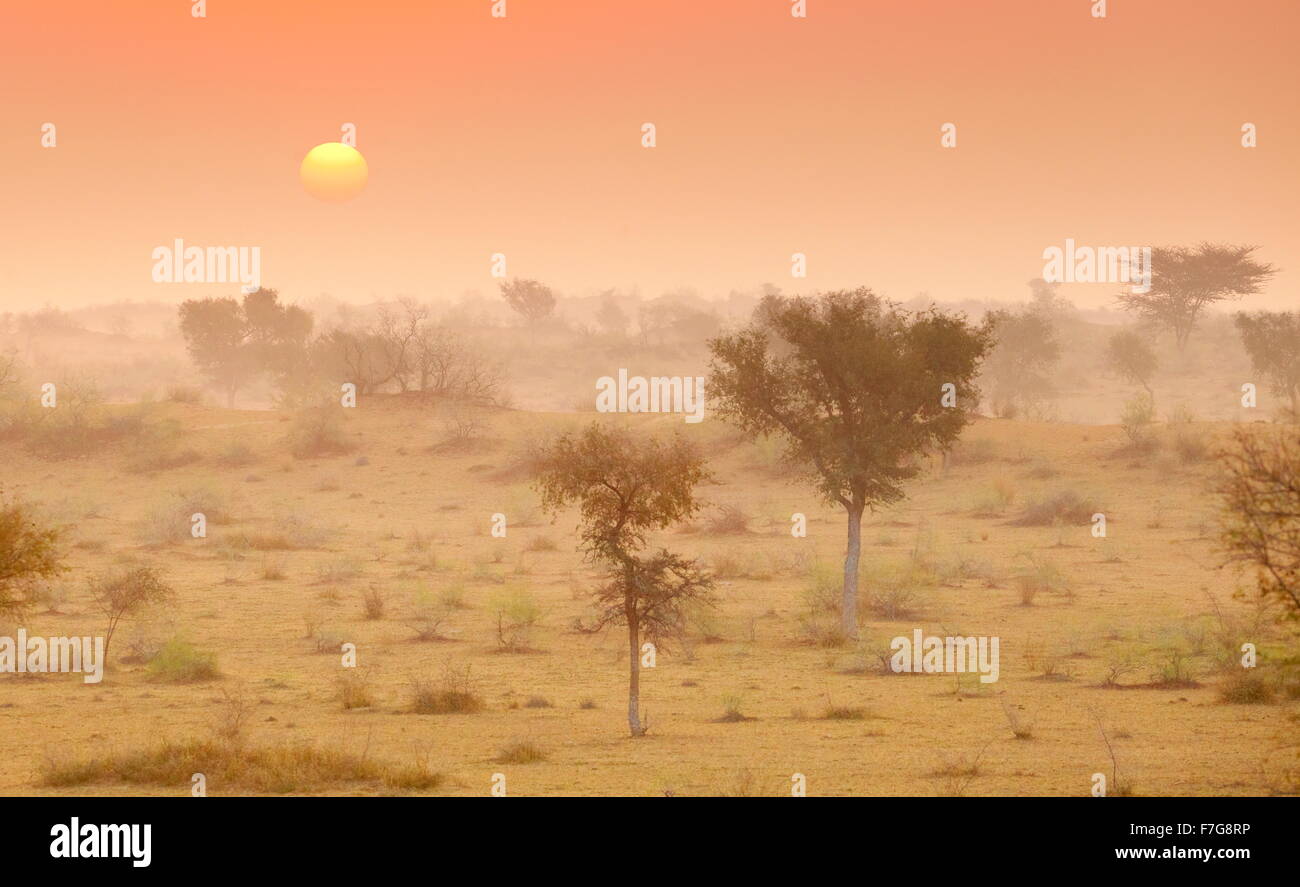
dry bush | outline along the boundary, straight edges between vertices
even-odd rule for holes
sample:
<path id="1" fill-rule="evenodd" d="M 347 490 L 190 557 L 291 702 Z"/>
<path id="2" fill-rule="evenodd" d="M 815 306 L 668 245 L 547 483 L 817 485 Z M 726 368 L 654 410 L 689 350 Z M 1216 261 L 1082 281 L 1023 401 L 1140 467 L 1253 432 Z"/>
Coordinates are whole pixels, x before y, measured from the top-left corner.
<path id="1" fill-rule="evenodd" d="M 540 619 L 540 609 L 534 597 L 523 588 L 509 587 L 494 595 L 488 606 L 495 617 L 497 647 L 500 652 L 518 653 L 529 652 L 532 630 Z"/>
<path id="2" fill-rule="evenodd" d="M 183 742 L 164 742 L 150 748 L 108 754 L 101 757 L 79 760 L 48 760 L 39 775 L 42 786 L 65 787 L 104 783 L 120 783 L 174 788 L 189 787 L 193 773 L 203 773 L 212 787 L 279 794 L 319 791 L 351 783 L 386 783 L 403 778 L 409 771 L 336 749 L 318 748 L 310 744 L 257 747 L 214 740 L 191 740 Z"/>
<path id="3" fill-rule="evenodd" d="M 1091 523 L 1093 515 L 1101 510 L 1094 502 L 1081 496 L 1073 490 L 1063 490 L 1042 498 L 1031 500 L 1024 509 L 1020 517 L 1010 523 L 1014 526 L 1025 527 L 1047 527 L 1059 525 L 1086 525 Z"/>
<path id="4" fill-rule="evenodd" d="M 219 451 L 215 458 L 216 464 L 222 467 L 229 468 L 245 467 L 255 463 L 257 459 L 256 455 L 249 445 L 241 441 L 232 441 Z"/>
<path id="5" fill-rule="evenodd" d="M 170 402 L 195 406 L 202 405 L 204 396 L 202 390 L 196 387 L 183 385 L 172 385 L 166 390 L 165 399 Z"/>
<path id="6" fill-rule="evenodd" d="M 153 680 L 174 683 L 187 683 L 213 680 L 220 677 L 215 654 L 201 650 L 182 638 L 178 636 L 172 638 L 152 657 L 147 666 L 148 677 Z"/>
<path id="7" fill-rule="evenodd" d="M 705 518 L 706 533 L 717 535 L 736 535 L 750 533 L 749 524 L 751 517 L 742 509 L 733 505 L 723 505 L 718 507 L 717 512 Z"/>
<path id="8" fill-rule="evenodd" d="M 1260 432 L 1241 428 L 1234 433 L 1232 445 L 1221 454 L 1216 492 L 1220 497 L 1222 513 L 1221 541 L 1229 561 L 1254 570 L 1259 598 L 1280 603 L 1289 617 L 1300 618 L 1300 437 L 1293 428 Z"/>
<path id="9" fill-rule="evenodd" d="M 347 437 L 339 413 L 333 407 L 318 407 L 304 410 L 296 417 L 288 437 L 288 444 L 291 454 L 298 459 L 305 459 L 348 454 L 357 450 L 357 445 Z"/>
<path id="10" fill-rule="evenodd" d="M 378 620 L 383 619 L 386 607 L 386 598 L 382 591 L 375 586 L 371 586 L 362 596 L 362 607 L 364 615 L 367 620 Z"/>
<path id="11" fill-rule="evenodd" d="M 410 712 L 417 714 L 472 714 L 481 711 L 484 706 L 483 699 L 473 692 L 468 664 L 460 669 L 450 662 L 445 665 L 441 679 L 437 682 L 425 679 L 412 680 Z"/>
<path id="12" fill-rule="evenodd" d="M 370 671 L 365 668 L 350 668 L 344 670 L 335 680 L 343 710 L 374 707 L 375 702 L 371 686 L 371 678 Z"/>
<path id="13" fill-rule="evenodd" d="M 499 752 L 494 761 L 500 764 L 528 764 L 540 762 L 547 760 L 548 755 L 539 745 L 527 740 L 519 740 L 508 745 Z"/>

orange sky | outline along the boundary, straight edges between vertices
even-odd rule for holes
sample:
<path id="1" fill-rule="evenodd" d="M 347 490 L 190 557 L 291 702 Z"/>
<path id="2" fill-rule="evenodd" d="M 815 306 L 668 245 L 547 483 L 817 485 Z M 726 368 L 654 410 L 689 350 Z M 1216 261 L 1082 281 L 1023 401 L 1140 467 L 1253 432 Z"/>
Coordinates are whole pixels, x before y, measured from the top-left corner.
<path id="1" fill-rule="evenodd" d="M 1023 299 L 1051 244 L 1150 245 L 1215 240 L 1256 243 L 1284 271 L 1252 305 L 1297 304 L 1300 119 L 1297 0 L 1110 0 L 1107 19 L 1091 18 L 1091 0 L 808 0 L 808 19 L 792 19 L 789 0 L 509 0 L 506 20 L 490 17 L 491 0 L 208 0 L 207 19 L 191 18 L 189 0 L 12 2 L 0 14 L 0 194 L 0 310 L 233 293 L 235 286 L 153 284 L 151 250 L 178 237 L 193 245 L 260 246 L 264 281 L 292 301 L 328 292 L 353 302 L 402 295 L 451 300 L 468 288 L 491 292 L 490 254 L 505 252 L 511 274 L 539 278 L 567 293 L 637 285 L 647 297 L 682 284 L 713 295 L 770 281 L 792 291 L 866 284 L 894 297 Z M 371 172 L 366 193 L 344 205 L 323 204 L 303 192 L 296 170 L 308 148 L 337 138 L 344 122 L 354 122 Z M 1064 291 L 1081 305 L 1109 304 L 1115 287 L 1079 284 Z M 790 278 L 790 253 L 809 255 L 808 279 Z M 1242 123 L 1258 126 L 1259 148 L 1239 147 Z M 939 128 L 958 124 L 958 148 L 940 148 Z M 658 148 L 641 148 L 640 125 L 658 126 Z M 44 122 L 57 124 L 58 147 L 39 145 Z"/>

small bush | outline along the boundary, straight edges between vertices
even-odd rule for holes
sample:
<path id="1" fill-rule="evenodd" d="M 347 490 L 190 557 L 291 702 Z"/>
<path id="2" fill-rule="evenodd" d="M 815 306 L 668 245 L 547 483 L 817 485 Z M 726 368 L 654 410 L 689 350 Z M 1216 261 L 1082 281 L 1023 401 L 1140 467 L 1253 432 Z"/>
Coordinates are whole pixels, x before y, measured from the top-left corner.
<path id="1" fill-rule="evenodd" d="M 356 444 L 347 438 L 338 413 L 330 407 L 320 407 L 302 411 L 296 419 L 289 435 L 289 450 L 296 459 L 304 459 L 347 454 L 356 450 Z"/>
<path id="2" fill-rule="evenodd" d="M 1273 702 L 1274 695 L 1272 687 L 1262 676 L 1244 671 L 1227 678 L 1220 687 L 1220 700 L 1228 704 L 1268 704 Z"/>
<path id="3" fill-rule="evenodd" d="M 1086 525 L 1091 523 L 1093 515 L 1101 511 L 1092 501 L 1084 498 L 1072 490 L 1063 490 L 1045 497 L 1032 500 L 1027 504 L 1020 517 L 1011 523 L 1015 526 L 1028 527 L 1048 527 L 1060 524 L 1069 525 Z"/>
<path id="4" fill-rule="evenodd" d="M 533 742 L 523 740 L 514 742 L 502 749 L 494 760 L 500 764 L 530 764 L 545 761 L 547 757 L 547 753 Z"/>
<path id="5" fill-rule="evenodd" d="M 532 630 L 540 618 L 540 609 L 534 597 L 522 588 L 506 588 L 492 598 L 490 606 L 495 618 L 498 649 L 504 652 L 525 652 L 529 650 Z"/>
<path id="6" fill-rule="evenodd" d="M 346 710 L 361 708 L 368 708 L 374 706 L 374 700 L 370 686 L 369 673 L 362 669 L 346 669 L 336 680 L 342 706 Z"/>
<path id="7" fill-rule="evenodd" d="M 148 674 L 151 679 L 175 683 L 185 683 L 211 680 L 220 676 L 217 666 L 215 654 L 199 650 L 187 641 L 174 636 L 157 653 L 150 661 L 147 667 Z"/>
<path id="8" fill-rule="evenodd" d="M 1142 453 L 1154 451 L 1158 446 L 1159 440 L 1152 434 L 1151 427 L 1156 417 L 1154 401 L 1149 394 L 1144 393 L 1138 395 L 1127 402 L 1121 415 L 1121 426 L 1129 442 L 1130 451 Z"/>
<path id="9" fill-rule="evenodd" d="M 367 620 L 379 620 L 384 617 L 386 606 L 386 599 L 383 593 L 377 588 L 372 586 L 364 593 L 362 598 L 363 612 Z"/>
<path id="10" fill-rule="evenodd" d="M 459 669 L 448 662 L 440 682 L 420 679 L 412 682 L 412 697 L 410 711 L 416 714 L 472 714 L 480 711 L 484 708 L 482 699 L 472 691 L 469 666 Z"/>
<path id="11" fill-rule="evenodd" d="M 719 507 L 717 512 L 706 518 L 706 527 L 708 533 L 716 535 L 736 535 L 748 533 L 750 517 L 741 508 L 731 505 L 724 505 Z"/>

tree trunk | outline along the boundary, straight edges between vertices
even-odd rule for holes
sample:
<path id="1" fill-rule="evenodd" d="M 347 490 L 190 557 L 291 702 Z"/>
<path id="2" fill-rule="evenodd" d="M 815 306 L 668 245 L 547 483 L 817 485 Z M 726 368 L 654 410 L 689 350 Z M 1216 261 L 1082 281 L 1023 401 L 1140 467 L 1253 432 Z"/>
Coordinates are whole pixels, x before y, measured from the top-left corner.
<path id="1" fill-rule="evenodd" d="M 857 613 L 858 587 L 858 575 L 861 545 L 861 521 L 864 508 L 860 506 L 849 506 L 848 511 L 848 533 L 844 572 L 842 610 L 842 629 L 847 638 L 856 640 L 858 636 Z"/>
<path id="2" fill-rule="evenodd" d="M 630 663 L 628 714 L 628 721 L 631 734 L 635 738 L 644 735 L 645 730 L 641 723 L 639 715 L 639 678 L 640 668 L 639 659 L 640 653 L 639 646 L 639 624 L 634 616 L 628 619 Z"/>

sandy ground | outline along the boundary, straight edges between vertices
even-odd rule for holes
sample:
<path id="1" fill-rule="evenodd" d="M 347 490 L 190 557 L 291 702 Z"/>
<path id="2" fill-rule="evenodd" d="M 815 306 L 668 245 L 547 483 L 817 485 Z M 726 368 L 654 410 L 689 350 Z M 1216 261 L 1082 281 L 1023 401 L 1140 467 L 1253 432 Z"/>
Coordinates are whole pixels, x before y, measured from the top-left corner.
<path id="1" fill-rule="evenodd" d="M 429 449 L 443 437 L 440 422 L 418 409 L 358 409 L 345 419 L 355 454 L 295 461 L 286 448 L 287 415 L 168 405 L 202 462 L 152 475 L 127 474 L 122 451 L 63 462 L 42 461 L 9 444 L 0 453 L 7 492 L 39 503 L 71 529 L 65 602 L 24 622 L 30 635 L 100 634 L 104 621 L 88 607 L 87 577 L 135 561 L 160 565 L 177 592 L 173 605 L 125 623 L 114 642 L 116 659 L 134 638 L 179 635 L 217 656 L 222 678 L 192 685 L 153 681 L 143 665 L 114 663 L 101 685 L 85 685 L 77 675 L 0 676 L 0 728 L 9 744 L 0 762 L 0 794 L 189 794 L 189 785 L 42 787 L 42 763 L 211 735 L 226 690 L 253 704 L 247 740 L 258 745 L 309 742 L 395 762 L 425 761 L 449 779 L 431 794 L 484 795 L 503 772 L 511 795 L 790 794 L 792 774 L 804 774 L 809 795 L 1087 795 L 1095 773 L 1114 770 L 1141 795 L 1245 795 L 1294 790 L 1298 702 L 1235 706 L 1218 701 L 1222 675 L 1197 637 L 1217 624 L 1212 597 L 1228 620 L 1249 619 L 1252 607 L 1231 598 L 1241 580 L 1218 565 L 1207 463 L 1186 465 L 1169 452 L 1139 459 L 1115 456 L 1123 437 L 1116 427 L 984 420 L 966 432 L 988 461 L 932 468 L 910 485 L 908 501 L 870 517 L 863 533 L 865 585 L 882 565 L 904 564 L 914 551 L 937 568 L 919 591 L 914 615 L 890 621 L 868 613 L 862 632 L 876 646 L 913 631 L 1000 637 L 1000 681 L 983 688 L 947 675 L 893 676 L 868 668 L 860 650 L 810 645 L 802 628 L 811 571 L 840 569 L 845 519 L 753 445 L 735 440 L 716 422 L 692 427 L 668 416 L 622 420 L 701 439 L 718 479 L 701 492 L 710 503 L 737 505 L 751 517 L 747 533 L 668 532 L 658 542 L 722 566 L 710 635 L 661 652 L 641 684 L 651 735 L 632 741 L 626 733 L 626 639 L 617 629 L 593 636 L 570 630 L 596 577 L 576 553 L 573 514 L 550 521 L 525 480 L 497 478 L 523 443 L 590 417 L 498 412 L 484 441 L 459 454 Z M 158 545 L 148 529 L 150 513 L 177 491 L 198 488 L 216 493 L 230 516 L 209 526 L 208 537 Z M 465 667 L 487 707 L 479 714 L 406 714 L 411 680 L 438 676 L 448 662 Z M 1072 489 L 1098 504 L 1109 520 L 1106 539 L 1093 538 L 1089 526 L 1010 526 L 1026 500 Z M 1109 661 L 1137 649 L 1148 662 L 1124 682 L 1146 684 L 1162 649 L 1184 649 L 1198 688 L 1100 688 Z M 498 653 L 491 600 L 507 587 L 531 593 L 542 611 L 527 653 Z M 308 630 L 356 644 L 375 704 L 344 711 L 336 683 L 342 669 L 338 653 L 318 653 Z M 417 643 L 412 625 L 417 608 L 452 586 L 462 589 L 465 607 L 449 612 L 445 642 Z M 236 544 L 239 534 L 274 533 L 289 516 L 326 533 L 314 547 L 265 553 Z M 1023 605 L 1012 577 L 1030 563 L 1050 564 L 1069 588 Z M 538 744 L 548 759 L 527 765 L 494 762 L 501 748 L 521 738 Z M 256 457 L 252 465 L 222 469 L 213 457 L 232 441 L 248 443 Z M 360 598 L 372 586 L 388 601 L 383 619 L 366 619 Z M 1014 498 L 997 515 L 980 506 L 995 484 Z M 866 709 L 860 720 L 826 720 L 829 705 Z M 333 785 L 319 793 L 386 793 L 376 785 Z M 808 514 L 807 539 L 789 533 L 793 512 Z M 490 536 L 491 515 L 507 514 L 507 538 Z M 1032 727 L 1032 738 L 1014 737 L 1007 711 Z M 728 699 L 750 720 L 719 723 Z M 243 792 L 210 783 L 212 795 Z M 551 707 L 526 707 L 536 695 Z"/>

